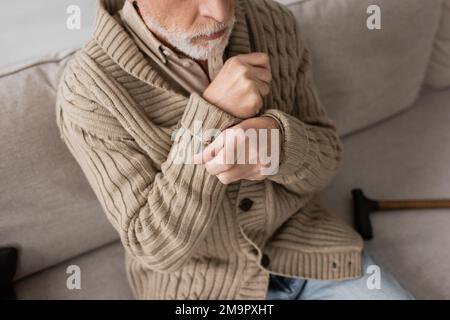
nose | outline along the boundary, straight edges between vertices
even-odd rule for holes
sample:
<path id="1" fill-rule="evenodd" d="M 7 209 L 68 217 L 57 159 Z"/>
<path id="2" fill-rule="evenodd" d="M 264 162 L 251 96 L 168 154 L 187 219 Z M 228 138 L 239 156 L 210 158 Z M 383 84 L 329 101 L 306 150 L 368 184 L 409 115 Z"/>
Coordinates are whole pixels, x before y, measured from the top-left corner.
<path id="1" fill-rule="evenodd" d="M 200 5 L 200 14 L 204 17 L 212 18 L 218 22 L 223 23 L 227 22 L 230 18 L 232 10 L 233 0 L 204 0 Z"/>

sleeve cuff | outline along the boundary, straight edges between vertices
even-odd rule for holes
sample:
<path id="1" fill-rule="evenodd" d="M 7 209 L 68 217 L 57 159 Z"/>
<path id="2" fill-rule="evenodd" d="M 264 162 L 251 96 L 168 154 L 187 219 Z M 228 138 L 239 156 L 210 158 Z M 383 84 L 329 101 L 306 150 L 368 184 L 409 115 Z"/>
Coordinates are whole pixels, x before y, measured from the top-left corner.
<path id="1" fill-rule="evenodd" d="M 220 132 L 228 128 L 241 122 L 243 120 L 226 112 L 202 98 L 200 95 L 194 92 L 191 95 L 181 120 L 181 125 L 186 129 L 190 131 L 190 133 L 204 143 L 207 143 L 211 142 L 211 133 L 213 131 L 206 132 L 206 130 L 217 130 Z"/>
<path id="2" fill-rule="evenodd" d="M 267 109 L 263 115 L 273 117 L 279 124 L 281 129 L 282 139 L 282 144 L 281 146 L 279 171 L 275 176 L 291 175 L 300 169 L 303 162 L 308 154 L 310 141 L 309 140 L 308 133 L 306 125 L 300 120 L 278 109 Z"/>

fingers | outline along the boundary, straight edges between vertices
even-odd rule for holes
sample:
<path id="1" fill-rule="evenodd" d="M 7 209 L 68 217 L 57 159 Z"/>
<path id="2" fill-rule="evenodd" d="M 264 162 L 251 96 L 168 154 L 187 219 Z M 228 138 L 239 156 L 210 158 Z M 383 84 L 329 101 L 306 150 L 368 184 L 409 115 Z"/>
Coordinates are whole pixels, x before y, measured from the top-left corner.
<path id="1" fill-rule="evenodd" d="M 204 164 L 213 159 L 219 152 L 223 147 L 224 145 L 224 137 L 225 138 L 224 131 L 215 139 L 201 152 L 192 156 L 192 163 L 195 164 Z"/>
<path id="2" fill-rule="evenodd" d="M 227 150 L 224 146 L 224 148 L 220 149 L 214 157 L 208 161 L 205 162 L 205 167 L 209 174 L 214 175 L 224 184 L 229 184 L 233 182 L 238 181 L 245 179 L 250 180 L 260 180 L 266 178 L 261 176 L 260 172 L 255 172 L 255 168 L 258 168 L 258 166 L 247 164 L 236 164 L 236 156 L 233 158 L 234 162 L 230 160 L 229 156 L 227 154 Z"/>
<path id="3" fill-rule="evenodd" d="M 265 96 L 269 94 L 270 90 L 270 83 L 272 79 L 272 75 L 271 74 L 268 70 L 258 67 L 251 67 L 250 70 L 250 75 L 257 88 L 259 93 L 261 96 Z"/>
<path id="4" fill-rule="evenodd" d="M 272 79 L 272 74 L 268 69 L 260 67 L 255 67 L 251 66 L 250 69 L 253 79 L 261 81 L 266 83 L 270 83 Z"/>
<path id="5" fill-rule="evenodd" d="M 211 161 L 206 162 L 205 167 L 208 172 L 212 175 L 215 175 L 223 184 L 227 184 L 244 179 L 253 180 L 258 180 L 262 178 L 258 169 L 257 161 L 253 161 L 254 159 L 248 156 L 249 151 L 248 149 L 248 145 L 245 145 L 245 150 L 238 151 L 230 139 L 226 139 L 224 146 Z M 243 159 L 239 158 L 239 153 L 244 157 Z M 244 160 L 244 164 L 236 164 Z"/>
<path id="6" fill-rule="evenodd" d="M 229 170 L 221 173 L 217 175 L 217 178 L 224 184 L 229 184 L 233 182 L 245 179 L 252 180 L 256 180 L 256 178 L 253 178 L 254 175 L 252 170 L 249 165 L 235 165 Z"/>
<path id="7" fill-rule="evenodd" d="M 258 66 L 266 69 L 270 71 L 270 67 L 269 58 L 267 54 L 265 53 L 259 52 L 255 52 L 253 53 L 245 54 L 237 56 L 236 57 L 240 62 L 253 66 Z"/>
<path id="8" fill-rule="evenodd" d="M 237 159 L 236 152 L 236 141 L 232 130 L 224 130 L 218 138 L 222 140 L 217 145 L 221 147 L 212 159 L 205 161 L 205 166 L 207 170 L 210 174 L 215 175 L 226 171 L 232 168 L 235 164 Z"/>
<path id="9" fill-rule="evenodd" d="M 258 90 L 259 94 L 264 97 L 268 95 L 270 91 L 270 87 L 267 83 L 256 79 L 257 80 L 254 80 Z"/>
<path id="10" fill-rule="evenodd" d="M 218 153 L 216 157 L 209 161 L 205 164 L 206 169 L 209 173 L 213 175 L 217 175 L 227 171 L 231 169 L 235 164 L 235 161 L 230 161 L 235 159 L 229 159 L 226 154 L 226 148 L 222 148 Z"/>

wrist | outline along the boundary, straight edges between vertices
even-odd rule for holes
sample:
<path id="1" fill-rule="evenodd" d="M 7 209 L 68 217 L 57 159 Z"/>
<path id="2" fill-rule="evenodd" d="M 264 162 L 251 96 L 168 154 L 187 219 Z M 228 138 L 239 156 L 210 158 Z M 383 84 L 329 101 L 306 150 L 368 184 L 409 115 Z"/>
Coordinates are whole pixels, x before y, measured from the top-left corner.
<path id="1" fill-rule="evenodd" d="M 281 163 L 283 161 L 284 157 L 283 153 L 284 151 L 284 130 L 281 121 L 275 116 L 271 114 L 264 114 L 260 116 L 266 119 L 268 119 L 271 127 L 269 127 L 271 130 L 274 129 L 278 130 L 279 144 L 278 143 L 279 148 L 280 156 L 279 162 Z"/>
<path id="2" fill-rule="evenodd" d="M 259 117 L 264 118 L 266 118 L 263 120 L 267 121 L 268 127 L 268 129 L 276 129 L 281 130 L 281 127 L 279 121 L 275 119 L 275 118 L 270 115 L 262 115 Z"/>

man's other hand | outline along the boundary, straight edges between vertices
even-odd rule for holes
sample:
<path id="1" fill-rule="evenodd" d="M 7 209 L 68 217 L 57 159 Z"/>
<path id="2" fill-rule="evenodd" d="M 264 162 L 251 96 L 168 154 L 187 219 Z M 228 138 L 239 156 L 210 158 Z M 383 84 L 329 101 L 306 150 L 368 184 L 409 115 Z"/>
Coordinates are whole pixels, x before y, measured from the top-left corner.
<path id="1" fill-rule="evenodd" d="M 255 117 L 259 113 L 263 103 L 263 97 L 269 93 L 272 76 L 268 55 L 264 53 L 249 53 L 251 54 L 238 55 L 228 59 L 216 77 L 202 95 L 204 99 L 232 115 L 239 118 L 244 119 Z"/>
<path id="2" fill-rule="evenodd" d="M 244 179 L 249 180 L 264 180 L 266 176 L 276 174 L 279 167 L 280 141 L 280 129 L 276 120 L 267 116 L 262 116 L 243 121 L 235 126 L 227 129 L 220 133 L 215 140 L 211 143 L 201 152 L 193 156 L 192 161 L 195 165 L 204 164 L 208 172 L 213 175 L 216 175 L 223 184 L 227 184 Z"/>

